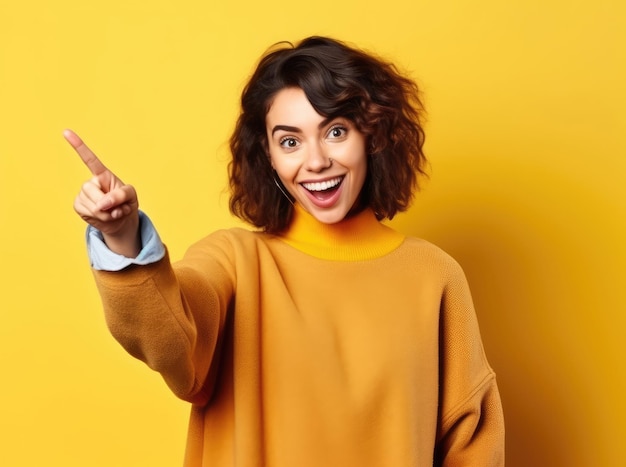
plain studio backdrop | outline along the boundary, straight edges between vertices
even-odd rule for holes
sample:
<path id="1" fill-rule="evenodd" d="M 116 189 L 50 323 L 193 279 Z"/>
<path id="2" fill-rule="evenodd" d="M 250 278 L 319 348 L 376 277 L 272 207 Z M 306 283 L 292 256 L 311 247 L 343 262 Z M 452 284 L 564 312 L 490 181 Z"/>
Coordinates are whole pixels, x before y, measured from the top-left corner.
<path id="1" fill-rule="evenodd" d="M 3 1 L 0 6 L 0 253 L 2 268 L 0 304 L 0 465 L 9 467 L 54 466 L 174 467 L 182 462 L 189 406 L 171 396 L 160 377 L 124 353 L 107 332 L 85 254 L 83 222 L 72 211 L 72 200 L 89 173 L 61 136 L 63 128 L 74 128 L 122 179 L 137 186 L 141 207 L 151 215 L 175 260 L 192 241 L 216 229 L 239 224 L 228 214 L 226 188 L 227 140 L 237 114 L 239 94 L 260 55 L 273 43 L 317 34 L 337 37 L 391 59 L 420 83 L 428 110 L 426 150 L 432 175 L 410 211 L 391 222 L 398 230 L 430 240 L 451 253 L 464 266 L 472 289 L 486 349 L 498 376 L 507 422 L 507 466 L 512 467 L 616 467 L 624 465 L 626 318 L 625 273 L 626 251 L 626 92 L 626 4 L 619 0 L 578 1 L 358 0 L 303 2 L 266 1 L 216 2 L 195 0 Z"/>

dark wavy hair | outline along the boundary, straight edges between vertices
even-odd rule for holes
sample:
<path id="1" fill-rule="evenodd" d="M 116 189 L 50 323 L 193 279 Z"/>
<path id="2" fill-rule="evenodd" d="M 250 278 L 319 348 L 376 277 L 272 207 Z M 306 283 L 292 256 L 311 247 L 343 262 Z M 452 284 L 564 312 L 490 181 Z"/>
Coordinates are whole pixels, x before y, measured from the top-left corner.
<path id="1" fill-rule="evenodd" d="M 266 116 L 276 94 L 284 88 L 294 87 L 301 88 L 317 113 L 326 118 L 342 117 L 351 120 L 359 131 L 366 136 L 368 159 L 368 173 L 360 196 L 361 206 L 372 208 L 379 219 L 392 218 L 398 212 L 408 208 L 418 186 L 418 176 L 425 174 L 426 159 L 423 153 L 424 133 L 422 127 L 423 107 L 416 84 L 410 79 L 400 74 L 394 65 L 365 52 L 333 39 L 322 37 L 308 37 L 295 46 L 290 43 L 279 43 L 263 57 L 243 91 L 241 99 L 241 112 L 230 140 L 232 159 L 229 165 L 229 178 L 231 191 L 230 210 L 234 215 L 270 233 L 277 233 L 287 228 L 292 216 L 293 206 L 279 188 L 269 159 L 266 126 Z"/>

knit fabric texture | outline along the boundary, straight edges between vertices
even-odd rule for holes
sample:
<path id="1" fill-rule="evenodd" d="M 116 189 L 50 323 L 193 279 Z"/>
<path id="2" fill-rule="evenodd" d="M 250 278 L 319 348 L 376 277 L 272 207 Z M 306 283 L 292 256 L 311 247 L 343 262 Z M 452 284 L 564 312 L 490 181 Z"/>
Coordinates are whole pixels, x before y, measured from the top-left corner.
<path id="1" fill-rule="evenodd" d="M 110 331 L 128 352 L 158 372 L 177 396 L 192 403 L 185 467 L 322 467 L 399 467 L 462 466 L 499 467 L 504 465 L 504 421 L 494 374 L 486 359 L 468 285 L 461 267 L 446 253 L 424 240 L 403 236 L 377 221 L 373 212 L 367 210 L 336 225 L 321 224 L 299 208 L 288 231 L 279 236 L 239 229 L 221 230 L 191 246 L 182 260 L 171 264 L 168 256 L 151 265 L 133 266 L 118 272 L 94 271 Z"/>

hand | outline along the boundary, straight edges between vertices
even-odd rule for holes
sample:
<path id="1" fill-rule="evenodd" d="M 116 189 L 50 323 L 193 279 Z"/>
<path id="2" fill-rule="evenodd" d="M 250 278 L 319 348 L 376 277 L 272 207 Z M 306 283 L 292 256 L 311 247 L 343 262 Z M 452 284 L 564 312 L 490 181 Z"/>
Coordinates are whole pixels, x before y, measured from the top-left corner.
<path id="1" fill-rule="evenodd" d="M 128 257 L 136 257 L 141 249 L 139 234 L 138 199 L 135 189 L 130 185 L 125 184 L 103 164 L 75 133 L 70 130 L 65 130 L 63 134 L 65 138 L 75 150 L 91 172 L 92 178 L 83 185 L 81 190 L 74 202 L 74 209 L 86 222 L 102 232 L 107 246 L 113 251 Z"/>

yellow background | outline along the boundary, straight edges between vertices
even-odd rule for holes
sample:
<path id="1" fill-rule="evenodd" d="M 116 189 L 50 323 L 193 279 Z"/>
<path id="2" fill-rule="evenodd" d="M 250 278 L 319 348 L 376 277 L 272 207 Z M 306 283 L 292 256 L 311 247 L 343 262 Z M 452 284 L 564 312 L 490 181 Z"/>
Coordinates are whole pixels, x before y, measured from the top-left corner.
<path id="1" fill-rule="evenodd" d="M 626 246 L 625 4 L 621 1 L 535 0 L 376 1 L 360 0 L 302 2 L 181 0 L 2 1 L 0 7 L 0 257 L 2 272 L 0 305 L 0 466 L 177 466 L 182 462 L 188 406 L 172 397 L 158 376 L 125 354 L 107 333 L 84 251 L 82 222 L 72 211 L 72 200 L 89 173 L 60 135 L 65 126 L 75 129 L 119 176 L 137 187 L 142 207 L 150 214 L 176 259 L 193 240 L 217 228 L 236 224 L 228 214 L 225 190 L 226 142 L 236 116 L 238 95 L 258 56 L 273 42 L 316 34 L 332 35 L 365 47 L 393 60 L 420 81 L 429 111 L 426 148 L 431 161 L 431 178 L 410 212 L 393 221 L 399 230 L 437 242 L 463 264 L 472 286 L 487 352 L 498 374 L 507 421 L 507 466 L 624 466 L 626 370 Z"/>

